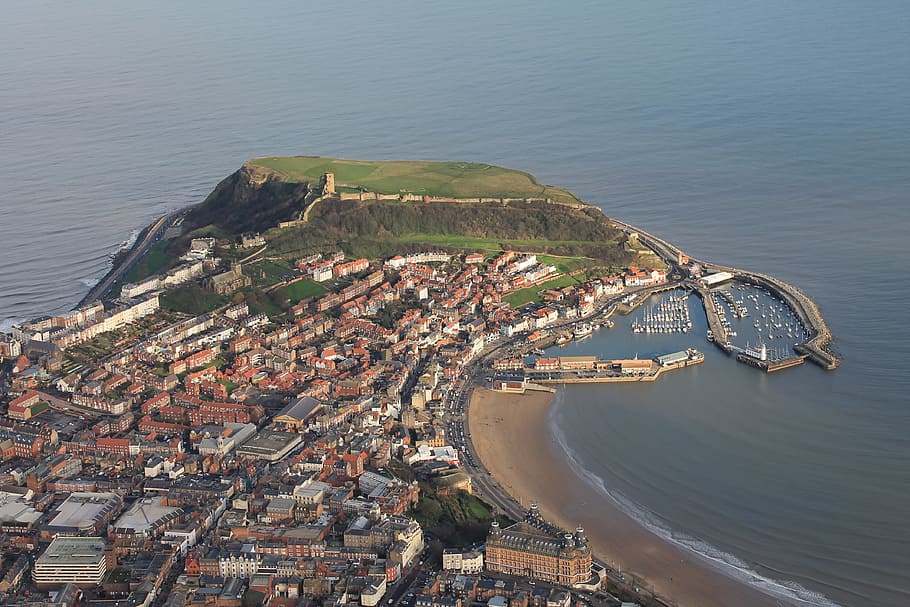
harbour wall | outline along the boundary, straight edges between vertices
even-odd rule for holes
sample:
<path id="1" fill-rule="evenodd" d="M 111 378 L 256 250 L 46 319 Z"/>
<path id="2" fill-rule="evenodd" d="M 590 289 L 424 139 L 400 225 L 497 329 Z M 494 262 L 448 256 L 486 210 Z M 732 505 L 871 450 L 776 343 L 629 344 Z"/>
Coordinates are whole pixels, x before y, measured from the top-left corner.
<path id="1" fill-rule="evenodd" d="M 827 370 L 837 369 L 841 359 L 824 349 L 831 343 L 832 335 L 816 303 L 794 286 L 768 275 L 701 261 L 693 258 L 689 259 L 699 264 L 707 270 L 719 272 L 723 271 L 730 272 L 736 280 L 763 287 L 786 303 L 797 316 L 809 332 L 810 336 L 806 341 L 794 346 L 795 351 Z M 678 268 L 677 260 L 682 251 L 675 246 L 662 239 L 621 221 L 614 220 L 615 224 L 628 233 L 634 232 L 638 234 L 639 241 L 650 248 L 672 268 Z M 710 306 L 705 302 L 706 312 Z"/>
<path id="2" fill-rule="evenodd" d="M 841 361 L 834 355 L 824 349 L 832 341 L 832 335 L 817 306 L 813 301 L 796 288 L 778 279 L 767 275 L 728 268 L 737 280 L 763 287 L 786 303 L 800 319 L 803 325 L 809 330 L 810 336 L 806 341 L 794 346 L 794 350 L 827 370 L 837 369 Z"/>

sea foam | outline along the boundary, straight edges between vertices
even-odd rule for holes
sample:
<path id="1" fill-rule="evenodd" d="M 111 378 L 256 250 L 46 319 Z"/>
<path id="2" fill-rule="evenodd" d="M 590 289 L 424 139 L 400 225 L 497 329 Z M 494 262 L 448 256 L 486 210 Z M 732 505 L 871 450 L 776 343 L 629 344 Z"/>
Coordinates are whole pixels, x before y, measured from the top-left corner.
<path id="1" fill-rule="evenodd" d="M 559 390 L 549 413 L 548 425 L 552 434 L 562 449 L 573 472 L 599 493 L 612 502 L 624 513 L 653 534 L 686 550 L 721 573 L 755 588 L 775 598 L 794 606 L 842 607 L 819 592 L 808 589 L 796 582 L 777 580 L 760 574 L 735 555 L 724 551 L 699 538 L 671 529 L 669 525 L 654 513 L 634 502 L 618 491 L 608 489 L 603 479 L 589 470 L 581 463 L 579 455 L 569 444 L 565 434 L 556 422 L 557 413 L 564 404 L 564 390 Z"/>

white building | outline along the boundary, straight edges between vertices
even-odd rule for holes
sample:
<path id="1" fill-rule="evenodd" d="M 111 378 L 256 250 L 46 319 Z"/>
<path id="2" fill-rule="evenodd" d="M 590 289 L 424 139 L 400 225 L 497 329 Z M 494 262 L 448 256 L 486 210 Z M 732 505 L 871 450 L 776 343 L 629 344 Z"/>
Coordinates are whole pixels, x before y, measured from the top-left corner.
<path id="1" fill-rule="evenodd" d="M 93 587 L 102 582 L 107 570 L 105 555 L 105 541 L 98 537 L 67 537 L 59 536 L 51 542 L 47 549 L 35 563 L 33 571 L 33 580 L 40 589 L 71 584 L 84 588 Z"/>
<path id="2" fill-rule="evenodd" d="M 369 583 L 365 586 L 361 592 L 360 603 L 362 607 L 375 607 L 381 600 L 386 592 L 387 586 L 387 580 L 386 576 L 380 575 L 374 575 L 369 577 Z"/>
<path id="3" fill-rule="evenodd" d="M 176 267 L 168 271 L 160 277 L 160 282 L 163 287 L 172 287 L 184 283 L 197 277 L 203 275 L 204 263 L 200 260 L 195 260 Z"/>
<path id="4" fill-rule="evenodd" d="M 161 285 L 159 277 L 157 275 L 132 283 L 125 283 L 121 288 L 121 297 L 128 298 L 133 298 L 154 290 L 159 289 Z"/>
<path id="5" fill-rule="evenodd" d="M 480 573 L 483 569 L 483 554 L 479 551 L 473 551 L 463 552 L 458 549 L 444 549 L 443 554 L 443 570 L 458 572 L 464 574 L 469 574 Z"/>
<path id="6" fill-rule="evenodd" d="M 317 282 L 324 282 L 333 279 L 333 264 L 325 264 L 327 265 L 318 266 L 313 269 L 313 280 Z"/>
<path id="7" fill-rule="evenodd" d="M 255 546 L 250 544 L 245 544 L 239 553 L 233 553 L 221 556 L 219 560 L 219 572 L 220 576 L 226 578 L 231 577 L 244 579 L 248 579 L 254 575 L 258 570 L 261 560 L 255 550 Z"/>
<path id="8" fill-rule="evenodd" d="M 391 258 L 385 262 L 385 266 L 395 269 L 401 268 L 409 264 L 418 264 L 438 262 L 446 263 L 450 261 L 451 255 L 444 252 L 421 252 L 403 256 L 398 256 Z"/>
<path id="9" fill-rule="evenodd" d="M 189 251 L 184 257 L 190 259 L 204 259 L 209 255 L 214 247 L 215 242 L 215 238 L 195 238 L 191 240 Z"/>

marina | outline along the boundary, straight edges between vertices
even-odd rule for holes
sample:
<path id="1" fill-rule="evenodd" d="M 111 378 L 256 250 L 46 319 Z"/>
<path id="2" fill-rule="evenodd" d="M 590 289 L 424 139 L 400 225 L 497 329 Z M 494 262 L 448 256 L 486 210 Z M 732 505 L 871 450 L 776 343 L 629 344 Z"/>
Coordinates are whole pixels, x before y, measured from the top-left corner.
<path id="1" fill-rule="evenodd" d="M 688 299 L 693 292 L 701 298 L 708 325 L 705 335 L 706 340 L 741 362 L 768 372 L 772 372 L 800 365 L 811 357 L 797 349 L 810 338 L 810 332 L 787 302 L 773 291 L 760 285 L 734 280 L 708 288 L 703 282 L 689 281 L 685 284 L 693 290 L 677 289 L 668 293 L 659 293 L 639 302 L 639 312 L 632 320 L 629 326 L 632 333 L 648 335 L 690 333 L 693 325 Z"/>
<path id="2" fill-rule="evenodd" d="M 655 306 L 650 307 L 632 322 L 632 331 L 636 333 L 687 333 L 691 331 L 692 325 L 688 304 L 689 292 L 677 291 L 664 298 Z"/>
<path id="3" fill-rule="evenodd" d="M 806 338 L 794 346 L 795 351 L 827 370 L 834 370 L 840 365 L 840 359 L 829 351 L 832 335 L 816 303 L 794 286 L 769 275 L 701 261 L 687 256 L 678 248 L 665 240 L 623 222 L 614 220 L 616 224 L 628 233 L 635 233 L 640 242 L 649 247 L 671 267 L 676 267 L 679 271 L 687 272 L 689 268 L 697 268 L 706 275 L 717 274 L 727 274 L 740 283 L 760 287 L 787 305 L 801 325 L 805 328 Z M 712 307 L 706 303 L 705 308 L 711 330 L 715 333 L 715 343 L 726 352 L 732 353 L 735 347 L 727 341 L 727 337 L 716 315 L 712 315 Z M 707 287 L 701 280 L 686 280 L 685 284 L 695 289 L 704 301 L 710 295 Z M 641 302 L 630 300 L 625 306 L 632 309 Z"/>

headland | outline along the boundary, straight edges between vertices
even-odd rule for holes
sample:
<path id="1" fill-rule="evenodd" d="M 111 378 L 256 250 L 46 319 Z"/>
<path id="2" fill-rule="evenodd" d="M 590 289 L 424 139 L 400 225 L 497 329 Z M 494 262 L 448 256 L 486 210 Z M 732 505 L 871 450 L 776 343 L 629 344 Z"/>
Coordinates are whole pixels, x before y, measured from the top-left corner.
<path id="1" fill-rule="evenodd" d="M 22 323 L 0 342 L 11 432 L 40 432 L 42 427 L 69 428 L 64 447 L 72 461 L 120 467 L 134 453 L 156 453 L 163 462 L 182 458 L 182 439 L 213 431 L 229 436 L 241 425 L 250 444 L 226 459 L 231 448 L 206 445 L 190 475 L 152 483 L 156 491 L 191 484 L 204 470 L 237 480 L 264 461 L 285 462 L 324 488 L 351 488 L 362 480 L 365 459 L 377 471 L 359 491 L 369 501 L 386 466 L 396 472 L 393 516 L 410 512 L 461 548 L 484 539 L 472 521 L 493 519 L 490 508 L 517 517 L 521 513 L 513 499 L 538 501 L 545 515 L 568 529 L 581 522 L 619 589 L 651 606 L 669 600 L 688 605 L 771 605 L 770 599 L 690 558 L 687 553 L 649 533 L 573 473 L 546 425 L 551 392 L 511 396 L 509 379 L 498 380 L 505 392 L 476 391 L 464 432 L 464 398 L 482 374 L 518 371 L 536 383 L 655 381 L 665 371 L 699 364 L 704 356 L 693 348 L 648 360 L 565 357 L 528 365 L 524 356 L 563 339 L 582 338 L 618 311 L 628 313 L 654 293 L 675 288 L 699 292 L 722 349 L 735 352 L 716 308 L 712 317 L 711 286 L 721 275 L 762 286 L 792 309 L 807 331 L 796 352 L 833 370 L 838 360 L 826 350 L 832 336 L 814 303 L 797 289 L 771 277 L 693 260 L 662 239 L 610 218 L 565 190 L 540 184 L 529 174 L 475 163 L 376 162 L 296 157 L 255 159 L 221 182 L 202 204 L 165 215 L 149 226 L 75 311 Z M 407 567 L 423 549 L 423 537 L 407 524 L 413 543 L 406 558 L 389 554 Z M 343 445 L 372 442 L 370 427 L 386 443 L 385 452 L 353 451 Z M 347 511 L 373 504 L 333 504 L 328 529 Z M 266 487 L 287 482 L 277 472 L 252 479 Z M 142 493 L 146 480 L 124 476 L 122 488 Z M 27 454 L 39 461 L 55 455 L 57 444 Z M 415 583 L 413 575 L 392 599 L 410 607 L 401 595 Z M 461 492 L 474 486 L 487 502 L 486 506 Z M 245 537 L 252 532 L 243 525 L 230 532 Z M 214 535 L 201 535 L 202 547 L 211 547 Z M 443 509 L 457 524 L 441 522 Z M 340 443 L 325 437 L 346 435 Z"/>

